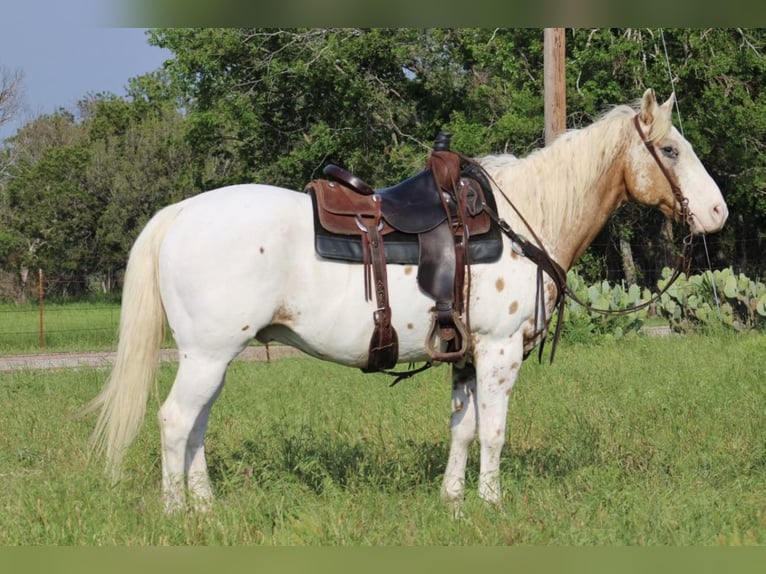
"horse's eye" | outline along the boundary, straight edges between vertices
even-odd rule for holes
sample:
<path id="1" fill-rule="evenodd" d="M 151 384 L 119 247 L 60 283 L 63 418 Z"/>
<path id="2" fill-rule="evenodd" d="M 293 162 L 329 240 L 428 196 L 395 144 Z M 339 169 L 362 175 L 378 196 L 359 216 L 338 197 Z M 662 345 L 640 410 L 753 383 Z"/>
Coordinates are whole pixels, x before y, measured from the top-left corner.
<path id="1" fill-rule="evenodd" d="M 679 154 L 678 149 L 672 146 L 664 146 L 660 148 L 660 150 L 664 156 L 670 159 L 676 159 Z"/>

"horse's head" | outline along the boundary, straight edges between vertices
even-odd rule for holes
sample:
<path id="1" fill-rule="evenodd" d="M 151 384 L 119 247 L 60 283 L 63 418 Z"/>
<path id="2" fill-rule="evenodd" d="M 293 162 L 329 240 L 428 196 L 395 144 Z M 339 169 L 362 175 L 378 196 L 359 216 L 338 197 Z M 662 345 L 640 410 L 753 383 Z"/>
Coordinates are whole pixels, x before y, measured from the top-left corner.
<path id="1" fill-rule="evenodd" d="M 728 208 L 717 185 L 703 166 L 690 144 L 671 123 L 674 94 L 663 104 L 658 105 L 653 91 L 649 88 L 643 95 L 637 116 L 633 120 L 631 142 L 628 147 L 625 176 L 628 194 L 639 203 L 657 206 L 663 213 L 678 220 L 685 218 L 692 233 L 700 234 L 718 231 L 722 228 L 728 216 Z"/>

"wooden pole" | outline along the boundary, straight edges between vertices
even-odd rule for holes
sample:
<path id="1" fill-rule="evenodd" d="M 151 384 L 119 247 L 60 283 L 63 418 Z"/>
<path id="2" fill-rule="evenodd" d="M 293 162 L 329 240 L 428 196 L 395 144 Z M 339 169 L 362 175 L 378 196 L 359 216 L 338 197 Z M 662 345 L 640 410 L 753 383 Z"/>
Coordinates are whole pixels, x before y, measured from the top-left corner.
<path id="1" fill-rule="evenodd" d="M 38 269 L 38 287 L 39 309 L 39 344 L 42 349 L 45 345 L 44 324 L 44 298 L 43 275 L 42 269 Z"/>
<path id="2" fill-rule="evenodd" d="M 544 28 L 544 107 L 545 129 L 545 144 L 549 145 L 555 137 L 566 129 L 566 90 L 565 67 L 565 28 Z"/>

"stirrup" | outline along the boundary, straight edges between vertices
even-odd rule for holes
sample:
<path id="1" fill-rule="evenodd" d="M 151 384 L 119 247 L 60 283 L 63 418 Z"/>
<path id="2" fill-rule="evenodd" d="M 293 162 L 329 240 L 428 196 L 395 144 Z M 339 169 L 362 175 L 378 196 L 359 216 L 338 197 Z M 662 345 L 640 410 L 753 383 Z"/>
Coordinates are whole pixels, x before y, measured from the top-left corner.
<path id="1" fill-rule="evenodd" d="M 462 359 L 467 352 L 469 343 L 469 337 L 465 325 L 453 309 L 451 316 L 452 326 L 443 326 L 439 324 L 435 308 L 432 312 L 432 319 L 426 340 L 426 351 L 431 360 L 441 362 L 456 362 Z M 444 330 L 453 330 L 453 340 L 457 339 L 460 345 L 459 349 L 452 351 L 441 351 L 441 345 L 444 341 L 441 332 Z"/>

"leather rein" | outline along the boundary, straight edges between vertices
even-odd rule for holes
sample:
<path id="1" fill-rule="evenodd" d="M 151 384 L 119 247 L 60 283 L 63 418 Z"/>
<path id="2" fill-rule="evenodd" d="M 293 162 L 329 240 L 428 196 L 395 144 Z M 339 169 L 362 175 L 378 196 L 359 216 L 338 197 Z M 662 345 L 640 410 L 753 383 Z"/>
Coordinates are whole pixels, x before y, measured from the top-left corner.
<path id="1" fill-rule="evenodd" d="M 567 285 L 567 272 L 548 254 L 541 241 L 518 210 L 497 184 L 493 181 L 503 197 L 516 213 L 534 238 L 535 244 L 514 231 L 506 221 L 501 218 L 485 204 L 484 208 L 506 236 L 514 243 L 518 245 L 525 256 L 538 265 L 538 287 L 535 324 L 540 326 L 538 310 L 542 310 L 543 316 L 542 326 L 547 324 L 542 276 L 543 271 L 549 275 L 557 287 L 557 297 L 554 306 L 558 308 L 558 319 L 552 345 L 550 360 L 552 364 L 560 337 L 563 320 L 565 297 L 569 298 L 588 310 L 602 315 L 621 316 L 641 310 L 656 302 L 671 286 L 682 273 L 687 273 L 691 262 L 689 256 L 692 243 L 692 234 L 687 235 L 683 240 L 681 251 L 674 272 L 664 287 L 650 299 L 640 304 L 622 310 L 610 310 L 595 308 L 581 300 Z M 688 207 L 688 199 L 684 197 L 682 191 L 660 159 L 652 141 L 646 138 L 639 122 L 639 115 L 635 114 L 633 121 L 634 125 L 642 141 L 654 159 L 669 184 L 674 195 L 680 206 L 680 217 L 683 222 L 690 226 L 692 215 Z M 539 359 L 541 360 L 545 340 L 544 336 L 539 347 Z"/>

